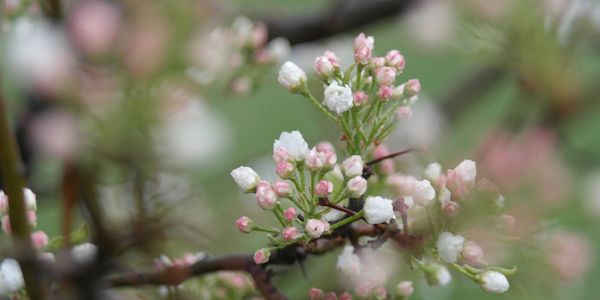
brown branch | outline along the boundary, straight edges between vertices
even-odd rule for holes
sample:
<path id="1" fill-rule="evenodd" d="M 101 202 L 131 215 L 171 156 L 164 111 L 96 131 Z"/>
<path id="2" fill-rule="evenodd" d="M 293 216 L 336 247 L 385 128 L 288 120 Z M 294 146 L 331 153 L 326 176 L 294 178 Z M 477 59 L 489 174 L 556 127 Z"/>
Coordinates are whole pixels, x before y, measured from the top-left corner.
<path id="1" fill-rule="evenodd" d="M 266 24 L 269 34 L 269 39 L 280 37 L 286 38 L 292 45 L 305 42 L 313 41 L 328 37 L 385 19 L 406 12 L 414 5 L 422 0 L 341 0 L 336 2 L 327 10 L 315 14 L 299 16 L 287 16 L 265 17 L 261 20 Z"/>

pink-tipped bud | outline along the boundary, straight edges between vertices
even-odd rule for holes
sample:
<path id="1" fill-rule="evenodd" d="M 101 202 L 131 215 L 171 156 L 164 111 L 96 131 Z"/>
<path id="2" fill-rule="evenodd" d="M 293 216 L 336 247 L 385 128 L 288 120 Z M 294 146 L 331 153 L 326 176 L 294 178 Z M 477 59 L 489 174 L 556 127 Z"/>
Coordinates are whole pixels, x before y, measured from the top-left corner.
<path id="1" fill-rule="evenodd" d="M 247 233 L 251 232 L 253 228 L 253 221 L 249 218 L 245 216 L 243 216 L 236 220 L 236 224 L 240 232 Z"/>
<path id="2" fill-rule="evenodd" d="M 323 300 L 338 300 L 338 298 L 335 292 L 329 292 L 325 294 L 324 293 Z"/>
<path id="3" fill-rule="evenodd" d="M 342 164 L 342 170 L 344 174 L 347 178 L 351 178 L 353 177 L 362 175 L 363 167 L 363 161 L 360 155 L 353 155 L 345 160 Z"/>
<path id="4" fill-rule="evenodd" d="M 396 72 L 394 68 L 390 67 L 381 67 L 376 70 L 376 80 L 379 85 L 382 85 L 391 86 L 394 82 L 396 78 Z"/>
<path id="5" fill-rule="evenodd" d="M 378 69 L 384 67 L 385 65 L 385 58 L 383 57 L 372 57 L 370 65 L 370 67 L 374 69 Z"/>
<path id="6" fill-rule="evenodd" d="M 338 297 L 338 300 L 352 300 L 353 298 L 354 297 L 350 294 L 346 292 L 342 294 Z"/>
<path id="7" fill-rule="evenodd" d="M 398 50 L 391 50 L 386 54 L 385 59 L 387 65 L 391 67 L 394 67 L 398 72 L 402 72 L 405 66 L 405 59 Z"/>
<path id="8" fill-rule="evenodd" d="M 278 164 L 282 162 L 290 162 L 294 161 L 294 160 L 288 151 L 287 151 L 283 148 L 278 148 L 274 151 L 273 156 L 273 158 L 276 163 Z"/>
<path id="9" fill-rule="evenodd" d="M 361 176 L 356 176 L 348 181 L 347 185 L 347 189 L 350 196 L 356 198 L 357 198 L 361 196 L 366 192 L 367 188 L 367 181 Z"/>
<path id="10" fill-rule="evenodd" d="M 276 172 L 279 177 L 283 179 L 288 179 L 292 175 L 295 168 L 293 164 L 292 164 L 288 162 L 285 161 L 278 163 L 276 167 Z"/>
<path id="11" fill-rule="evenodd" d="M 324 80 L 327 80 L 333 76 L 335 69 L 331 62 L 330 61 L 326 56 L 320 56 L 315 59 L 314 64 L 314 70 L 316 75 L 320 78 Z"/>
<path id="12" fill-rule="evenodd" d="M 325 51 L 324 56 L 327 57 L 327 58 L 334 68 L 337 69 L 340 67 L 340 61 L 339 59 L 334 52 L 330 51 Z"/>
<path id="13" fill-rule="evenodd" d="M 414 292 L 413 283 L 410 281 L 402 281 L 397 285 L 396 289 L 396 293 L 400 298 L 401 299 L 406 299 L 410 297 L 413 293 Z"/>
<path id="14" fill-rule="evenodd" d="M 361 91 L 355 91 L 353 95 L 353 99 L 354 105 L 359 106 L 363 105 L 364 104 L 368 101 L 368 96 L 365 92 Z"/>
<path id="15" fill-rule="evenodd" d="M 32 210 L 28 210 L 26 213 L 28 224 L 33 227 L 37 227 L 37 216 L 36 212 Z"/>
<path id="16" fill-rule="evenodd" d="M 290 196 L 292 191 L 292 186 L 289 182 L 280 180 L 276 180 L 273 184 L 273 188 L 278 197 L 280 197 L 285 198 Z"/>
<path id="17" fill-rule="evenodd" d="M 36 231 L 31 234 L 31 239 L 33 244 L 36 249 L 40 249 L 45 248 L 48 244 L 49 239 L 47 234 L 44 232 L 40 230 L 41 231 Z"/>
<path id="18" fill-rule="evenodd" d="M 0 189 L 0 213 L 5 214 L 8 212 L 8 204 L 9 204 L 7 195 L 2 191 Z"/>
<path id="19" fill-rule="evenodd" d="M 411 79 L 406 82 L 404 86 L 404 91 L 405 95 L 409 97 L 412 96 L 417 95 L 420 91 L 421 87 L 420 85 L 420 81 L 417 79 Z"/>
<path id="20" fill-rule="evenodd" d="M 326 141 L 322 141 L 318 143 L 315 145 L 317 151 L 322 152 L 335 152 L 335 147 L 330 142 Z"/>
<path id="21" fill-rule="evenodd" d="M 282 230 L 282 235 L 285 241 L 293 241 L 297 239 L 300 235 L 299 231 L 297 228 L 293 227 L 287 227 Z"/>
<path id="22" fill-rule="evenodd" d="M 308 296 L 310 300 L 321 300 L 324 294 L 322 290 L 317 288 L 311 288 L 308 293 Z"/>
<path id="23" fill-rule="evenodd" d="M 454 217 L 459 214 L 460 208 L 460 204 L 454 201 L 447 201 L 442 203 L 441 207 L 442 213 L 446 216 L 450 217 Z"/>
<path id="24" fill-rule="evenodd" d="M 259 184 L 257 188 L 256 195 L 257 202 L 260 207 L 266 210 L 273 210 L 278 202 L 278 198 L 277 195 L 271 186 L 267 184 L 266 186 Z"/>
<path id="25" fill-rule="evenodd" d="M 296 217 L 297 212 L 295 208 L 291 207 L 287 209 L 283 212 L 283 214 L 285 219 L 290 222 L 294 220 Z"/>
<path id="26" fill-rule="evenodd" d="M 254 254 L 254 262 L 257 264 L 263 264 L 269 261 L 270 255 L 271 255 L 270 250 L 266 248 L 264 248 L 257 250 Z"/>
<path id="27" fill-rule="evenodd" d="M 370 60 L 372 55 L 372 51 L 374 47 L 374 38 L 370 36 L 368 37 L 363 34 L 365 33 L 361 33 L 354 39 L 354 57 L 356 62 L 364 65 L 368 64 Z"/>
<path id="28" fill-rule="evenodd" d="M 325 153 L 318 151 L 317 151 L 316 147 L 313 147 L 308 153 L 305 160 L 306 165 L 310 171 L 318 171 L 322 169 L 325 165 Z"/>
<path id="29" fill-rule="evenodd" d="M 410 118 L 412 115 L 412 109 L 408 106 L 401 106 L 403 107 L 399 107 L 396 112 L 396 115 L 399 120 L 404 120 Z"/>
<path id="30" fill-rule="evenodd" d="M 305 228 L 305 232 L 309 237 L 314 238 L 319 238 L 326 230 L 326 226 L 323 221 L 316 219 L 309 219 L 306 224 Z"/>
<path id="31" fill-rule="evenodd" d="M 483 259 L 484 253 L 481 247 L 475 242 L 471 241 L 467 241 L 466 243 L 465 241 L 461 254 L 463 262 L 472 266 L 477 266 L 481 264 Z"/>
<path id="32" fill-rule="evenodd" d="M 325 180 L 320 180 L 315 187 L 315 193 L 320 197 L 325 197 L 332 193 L 334 187 L 332 182 Z"/>
<path id="33" fill-rule="evenodd" d="M 390 86 L 389 86 L 383 85 L 385 86 L 380 86 L 377 93 L 378 98 L 384 101 L 386 101 L 392 98 L 394 90 L 395 89 Z"/>
<path id="34" fill-rule="evenodd" d="M 324 154 L 325 159 L 325 163 L 324 167 L 327 169 L 332 169 L 337 161 L 337 157 L 334 146 L 330 143 L 326 141 L 324 141 L 319 143 L 316 146 L 316 150 Z"/>

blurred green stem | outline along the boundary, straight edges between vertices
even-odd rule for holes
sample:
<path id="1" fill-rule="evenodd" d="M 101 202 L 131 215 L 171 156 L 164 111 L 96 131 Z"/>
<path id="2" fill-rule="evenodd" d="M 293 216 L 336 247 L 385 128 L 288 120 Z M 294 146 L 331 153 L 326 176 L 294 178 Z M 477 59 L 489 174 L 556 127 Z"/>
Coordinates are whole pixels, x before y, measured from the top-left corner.
<path id="1" fill-rule="evenodd" d="M 351 216 L 336 223 L 330 226 L 331 230 L 334 230 L 338 228 L 351 223 L 363 217 L 365 212 L 363 211 L 365 210 L 361 210 L 361 211 Z"/>
<path id="2" fill-rule="evenodd" d="M 39 280 L 35 258 L 36 254 L 30 238 L 30 229 L 26 214 L 26 209 L 23 195 L 24 181 L 19 170 L 22 170 L 20 155 L 17 150 L 16 141 L 12 132 L 4 99 L 0 92 L 0 171 L 3 184 L 9 199 L 9 215 L 15 249 L 15 253 L 21 254 L 18 259 L 22 270 L 26 288 L 30 299 L 45 299 L 41 283 Z"/>

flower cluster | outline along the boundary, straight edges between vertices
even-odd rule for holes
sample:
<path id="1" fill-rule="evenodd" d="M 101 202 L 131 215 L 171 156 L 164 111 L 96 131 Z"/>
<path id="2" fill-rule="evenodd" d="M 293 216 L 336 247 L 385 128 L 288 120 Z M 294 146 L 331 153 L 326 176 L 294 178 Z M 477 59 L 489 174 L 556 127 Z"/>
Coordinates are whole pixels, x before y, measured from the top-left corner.
<path id="1" fill-rule="evenodd" d="M 37 227 L 37 213 L 36 215 L 37 206 L 36 195 L 28 188 L 23 188 L 23 198 L 24 198 L 28 223 L 33 228 Z M 2 230 L 7 234 L 11 234 L 12 230 L 10 220 L 8 213 L 9 205 L 9 200 L 6 194 L 0 190 L 0 214 L 2 215 L 1 222 Z M 40 230 L 31 233 L 31 240 L 36 249 L 44 250 L 48 243 L 49 239 L 46 233 Z"/>
<path id="2" fill-rule="evenodd" d="M 373 55 L 374 45 L 374 37 L 368 37 L 361 33 L 354 41 L 355 63 L 345 70 L 341 70 L 341 63 L 335 53 L 328 51 L 314 60 L 314 72 L 325 86 L 322 101 L 318 101 L 307 87 L 307 77 L 304 71 L 291 61 L 285 62 L 280 69 L 278 77 L 279 83 L 293 93 L 298 93 L 304 96 L 341 127 L 348 152 L 352 154 L 363 155 L 390 133 L 397 121 L 410 117 L 412 113 L 409 105 L 416 101 L 421 88 L 418 79 L 410 79 L 396 86 L 397 77 L 404 71 L 405 60 L 398 50 L 390 50 L 385 56 L 379 57 Z"/>
<path id="3" fill-rule="evenodd" d="M 255 194 L 258 206 L 271 213 L 279 223 L 279 227 L 263 227 L 244 215 L 235 222 L 242 233 L 266 232 L 270 245 L 256 251 L 254 257 L 255 264 L 267 264 L 273 252 L 293 244 L 306 246 L 316 239 L 340 238 L 337 229 L 362 220 L 374 229 L 378 237 L 373 241 L 351 240 L 344 247 L 337 261 L 337 268 L 345 275 L 357 280 L 356 295 L 361 298 L 388 299 L 391 293 L 386 290 L 385 276 L 370 276 L 368 267 L 364 265 L 363 248 L 375 249 L 388 239 L 394 240 L 402 247 L 412 248 L 407 254 L 407 261 L 411 269 L 420 270 L 430 285 L 446 285 L 452 281 L 451 268 L 458 271 L 481 286 L 486 293 L 503 293 L 510 287 L 506 277 L 516 270 L 490 266 L 483 258 L 484 252 L 478 243 L 453 233 L 460 229 L 450 221 L 457 218 L 468 204 L 481 206 L 481 202 L 470 198 L 490 198 L 485 203 L 498 221 L 512 216 L 498 214 L 504 204 L 504 198 L 489 180 L 477 180 L 477 170 L 475 161 L 465 160 L 455 167 L 444 172 L 439 162 L 426 166 L 422 178 L 397 172 L 392 157 L 412 151 L 391 152 L 381 142 L 399 121 L 411 116 L 410 104 L 414 102 L 420 90 L 419 80 L 411 79 L 399 85 L 394 84 L 406 65 L 404 58 L 396 49 L 381 57 L 374 56 L 374 39 L 361 33 L 354 41 L 354 64 L 342 71 L 340 61 L 333 52 L 327 51 L 315 60 L 314 69 L 316 75 L 324 84 L 323 98 L 319 102 L 307 87 L 308 77 L 304 71 L 291 61 L 285 62 L 278 73 L 278 82 L 291 92 L 305 97 L 330 119 L 340 126 L 347 156 L 338 163 L 338 154 L 331 143 L 322 142 L 310 148 L 299 131 L 283 132 L 273 145 L 273 158 L 278 179 L 273 182 L 264 181 L 252 168 L 242 166 L 232 171 L 231 175 L 243 192 Z M 397 285 L 395 293 L 400 299 L 409 298 L 413 291 L 412 282 L 404 281 Z M 309 299 L 338 299 L 336 293 L 327 293 L 315 288 L 309 292 Z M 351 294 L 343 294 L 339 298 L 352 299 Z M 366 276 L 372 280 L 362 280 Z"/>

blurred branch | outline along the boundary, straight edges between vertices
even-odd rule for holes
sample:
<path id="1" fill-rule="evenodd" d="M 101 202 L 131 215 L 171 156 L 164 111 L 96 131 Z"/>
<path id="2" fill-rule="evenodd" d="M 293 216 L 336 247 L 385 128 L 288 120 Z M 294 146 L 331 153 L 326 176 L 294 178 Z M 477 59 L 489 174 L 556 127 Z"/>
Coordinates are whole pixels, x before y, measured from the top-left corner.
<path id="1" fill-rule="evenodd" d="M 53 20 L 60 20 L 62 17 L 62 6 L 60 0 L 39 0 L 41 6 L 45 15 L 48 17 Z"/>
<path id="2" fill-rule="evenodd" d="M 15 138 L 11 129 L 6 106 L 2 93 L 0 93 L 0 171 L 4 187 L 7 193 L 9 201 L 9 215 L 15 251 L 17 253 L 23 253 L 27 256 L 35 257 L 35 252 L 30 237 L 30 229 L 27 218 L 23 191 L 24 185 L 24 181 L 21 172 L 22 168 L 19 153 L 17 150 Z M 45 299 L 44 294 L 39 275 L 36 259 L 28 260 L 20 259 L 19 261 L 23 274 L 27 291 L 30 299 Z"/>
<path id="3" fill-rule="evenodd" d="M 292 45 L 295 44 L 317 40 L 379 21 L 385 18 L 394 16 L 408 11 L 410 7 L 419 2 L 424 0 L 337 0 L 329 9 L 313 14 L 298 16 L 288 16 L 264 17 L 262 21 L 267 25 L 270 40 L 279 37 L 285 37 Z"/>

